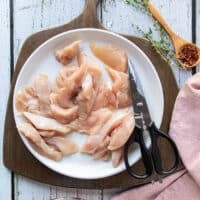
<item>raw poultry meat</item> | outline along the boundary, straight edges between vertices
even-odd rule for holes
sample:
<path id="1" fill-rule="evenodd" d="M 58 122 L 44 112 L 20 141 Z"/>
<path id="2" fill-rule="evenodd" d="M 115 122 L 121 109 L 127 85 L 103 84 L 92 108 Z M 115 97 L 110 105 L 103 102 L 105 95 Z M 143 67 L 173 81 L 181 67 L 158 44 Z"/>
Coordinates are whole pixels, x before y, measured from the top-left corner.
<path id="1" fill-rule="evenodd" d="M 97 134 L 100 130 L 104 124 L 105 123 L 110 119 L 112 115 L 112 111 L 110 109 L 106 108 L 101 108 L 101 109 L 94 111 L 93 110 L 87 118 L 88 119 L 81 120 L 80 118 L 75 120 L 69 124 L 69 128 L 70 127 L 74 130 L 75 130 L 88 134 Z"/>
<path id="2" fill-rule="evenodd" d="M 78 94 L 77 99 L 76 99 L 79 106 L 79 116 L 80 120 L 85 120 L 87 118 L 91 111 L 94 103 L 95 101 L 96 95 L 97 93 L 94 87 L 94 85 L 92 77 L 90 74 L 87 74 L 82 84 L 80 93 Z"/>
<path id="3" fill-rule="evenodd" d="M 36 78 L 34 82 L 34 92 L 38 99 L 39 107 L 40 114 L 41 114 L 48 117 L 49 116 L 51 116 L 50 102 L 49 98 L 51 91 L 49 84 L 48 76 L 44 74 L 39 74 Z"/>
<path id="4" fill-rule="evenodd" d="M 130 96 L 129 79 L 126 73 L 127 69 L 127 55 L 125 51 L 115 46 L 104 44 L 91 43 L 90 46 L 94 56 L 87 54 L 81 49 L 84 45 L 79 48 L 81 41 L 76 41 L 55 52 L 56 59 L 63 65 L 56 76 L 53 84 L 51 84 L 47 75 L 43 74 L 38 74 L 35 79 L 33 85 L 17 93 L 15 104 L 17 110 L 21 112 L 26 122 L 18 125 L 19 131 L 29 140 L 36 151 L 45 156 L 56 161 L 62 159 L 62 157 L 78 152 L 79 148 L 76 144 L 65 137 L 73 131 L 88 134 L 87 138 L 80 151 L 91 155 L 94 160 L 100 159 L 106 161 L 111 159 L 114 167 L 118 166 L 123 157 L 123 149 L 124 145 L 132 133 L 135 125 L 133 113 L 129 109 L 117 110 L 121 108 L 127 108 L 132 104 Z M 106 79 L 104 76 L 107 72 Z"/>
<path id="5" fill-rule="evenodd" d="M 121 108 L 129 106 L 132 104 L 132 99 L 131 101 L 130 94 L 129 79 L 127 74 L 123 72 L 121 72 L 114 70 L 107 66 L 106 68 L 113 82 L 112 90 L 116 96 L 118 104 L 118 107 Z"/>
<path id="6" fill-rule="evenodd" d="M 101 69 L 100 69 L 98 65 L 94 60 L 84 53 L 83 52 L 79 52 L 78 57 L 78 61 L 79 65 L 83 64 L 84 63 L 86 64 L 88 73 L 90 73 L 94 81 L 94 88 L 96 89 L 98 86 L 98 84 L 102 75 Z"/>
<path id="7" fill-rule="evenodd" d="M 20 112 L 28 111 L 31 112 L 35 113 L 34 112 L 38 113 L 39 111 L 39 104 L 38 99 L 34 96 L 30 95 L 26 90 L 22 91 L 19 91 L 16 96 L 16 101 L 15 103 L 16 109 Z"/>
<path id="8" fill-rule="evenodd" d="M 122 147 L 116 150 L 110 152 L 112 152 L 111 156 L 112 162 L 113 167 L 117 167 L 120 163 L 122 161 L 124 152 L 124 148 Z"/>
<path id="9" fill-rule="evenodd" d="M 64 65 L 65 65 L 72 61 L 73 58 L 77 55 L 78 51 L 79 45 L 81 41 L 79 40 L 80 41 L 76 41 L 69 45 L 64 47 L 65 48 L 60 49 L 55 51 L 55 55 L 56 59 Z"/>
<path id="10" fill-rule="evenodd" d="M 118 107 L 117 103 L 118 104 L 116 97 L 113 91 L 112 90 L 112 89 L 106 81 L 104 84 L 103 82 L 101 86 L 99 86 L 99 87 L 94 104 L 92 110 L 97 110 L 101 108 L 107 107 L 113 109 L 111 108 L 116 108 Z"/>
<path id="11" fill-rule="evenodd" d="M 52 114 L 54 118 L 55 119 L 61 123 L 66 124 L 72 121 L 77 118 L 78 114 L 78 106 L 76 105 L 70 108 L 65 109 L 55 104 L 51 104 L 50 107 Z"/>
<path id="12" fill-rule="evenodd" d="M 49 158 L 57 161 L 62 159 L 62 153 L 47 145 L 44 140 L 40 135 L 38 131 L 29 123 L 22 123 L 24 124 L 19 124 L 18 127 L 19 132 L 29 139 L 30 140 L 31 140 L 33 144 L 37 146 L 40 150 L 40 154 L 41 153 Z"/>
<path id="13" fill-rule="evenodd" d="M 127 70 L 128 62 L 127 55 L 125 51 L 115 46 L 104 44 L 91 43 L 90 46 L 91 49 L 95 56 L 96 56 L 100 59 L 107 65 L 108 65 L 114 69 L 122 72 L 126 72 Z"/>
<path id="14" fill-rule="evenodd" d="M 24 117 L 29 121 L 39 130 L 44 130 L 55 131 L 63 135 L 65 135 L 70 132 L 71 132 L 71 129 L 68 127 L 60 123 L 54 119 L 45 117 L 35 114 L 27 112 L 23 112 Z"/>
<path id="15" fill-rule="evenodd" d="M 61 137 L 53 137 L 51 138 L 47 138 L 46 140 L 47 144 L 51 145 L 57 149 L 57 150 L 61 152 L 63 156 L 69 155 L 78 152 L 79 148 L 76 144 L 68 139 Z"/>
<path id="16" fill-rule="evenodd" d="M 110 142 L 108 146 L 108 149 L 111 150 L 116 150 L 124 146 L 127 141 L 133 132 L 135 125 L 135 119 L 133 113 L 129 113 L 123 120 L 121 124 L 116 128 L 112 131 L 111 136 Z"/>
<path id="17" fill-rule="evenodd" d="M 50 100 L 64 108 L 68 108 L 74 106 L 73 99 L 77 94 L 81 86 L 87 72 L 87 65 L 84 63 L 68 77 L 64 80 L 66 85 L 55 92 L 51 94 Z"/>
<path id="18" fill-rule="evenodd" d="M 123 158 L 122 149 L 123 147 L 132 133 L 135 125 L 133 113 L 128 111 L 129 112 L 124 112 L 112 117 L 100 130 L 98 134 L 92 135 L 90 135 L 83 146 L 81 150 L 84 153 L 92 154 L 94 159 L 98 159 L 103 158 L 105 159 L 110 156 L 108 152 L 111 152 L 113 165 L 115 168 L 120 163 L 122 156 Z"/>

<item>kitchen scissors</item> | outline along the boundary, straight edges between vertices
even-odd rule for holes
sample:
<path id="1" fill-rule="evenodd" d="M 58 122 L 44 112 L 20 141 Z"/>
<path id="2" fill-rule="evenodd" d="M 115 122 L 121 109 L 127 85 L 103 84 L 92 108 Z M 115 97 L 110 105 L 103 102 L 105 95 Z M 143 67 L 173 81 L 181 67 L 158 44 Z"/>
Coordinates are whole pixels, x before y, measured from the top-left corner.
<path id="1" fill-rule="evenodd" d="M 136 81 L 140 86 L 139 81 L 136 75 L 136 72 L 133 65 L 129 59 L 129 65 L 128 70 L 130 83 L 131 97 L 133 101 L 133 105 L 136 125 L 134 130 L 131 136 L 127 142 L 124 149 L 124 159 L 126 168 L 129 174 L 135 178 L 140 179 L 145 179 L 149 177 L 153 174 L 164 175 L 168 175 L 174 172 L 177 168 L 179 164 L 179 156 L 177 148 L 173 140 L 169 136 L 158 129 L 152 120 L 148 108 L 145 98 L 142 94 L 142 88 L 138 88 Z M 171 146 L 175 157 L 175 159 L 170 169 L 165 170 L 162 166 L 162 162 L 160 150 L 158 144 L 158 138 L 166 139 Z M 130 165 L 129 160 L 129 151 L 134 143 L 138 144 L 140 149 L 145 171 L 143 174 L 139 174 L 134 171 L 133 166 Z M 151 141 L 151 145 L 149 148 L 146 146 L 144 136 L 149 134 Z M 167 155 L 170 156 L 172 155 Z"/>

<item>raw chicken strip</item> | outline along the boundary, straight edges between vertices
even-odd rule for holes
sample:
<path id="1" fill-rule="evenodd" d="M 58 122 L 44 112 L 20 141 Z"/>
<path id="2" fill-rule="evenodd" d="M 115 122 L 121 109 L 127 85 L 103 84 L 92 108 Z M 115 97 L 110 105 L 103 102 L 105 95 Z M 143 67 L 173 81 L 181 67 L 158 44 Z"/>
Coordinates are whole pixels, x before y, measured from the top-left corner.
<path id="1" fill-rule="evenodd" d="M 79 151 L 79 149 L 77 145 L 73 142 L 65 138 L 61 137 L 52 137 L 54 138 L 50 138 L 46 139 L 47 144 L 52 145 L 61 152 L 63 156 L 73 154 Z"/>
<path id="2" fill-rule="evenodd" d="M 79 45 L 81 41 L 79 40 L 80 41 L 76 41 L 69 45 L 64 47 L 65 48 L 60 49 L 55 52 L 55 55 L 56 59 L 64 65 L 65 65 L 72 61 L 73 58 L 77 55 L 78 51 Z"/>
<path id="3" fill-rule="evenodd" d="M 104 140 L 105 138 L 105 137 L 111 134 L 113 130 L 120 126 L 123 122 L 125 118 L 126 120 L 126 117 L 130 115 L 130 112 L 122 112 L 120 113 L 116 114 L 118 113 L 113 114 L 112 118 L 105 123 L 103 127 L 101 129 L 99 133 L 102 137 Z"/>
<path id="4" fill-rule="evenodd" d="M 117 100 L 115 95 L 111 88 L 109 87 L 108 83 L 103 83 L 99 88 L 94 104 L 92 110 L 99 110 L 97 109 L 107 107 L 112 108 L 117 108 Z"/>
<path id="5" fill-rule="evenodd" d="M 105 155 L 101 158 L 102 160 L 106 161 L 110 160 L 111 155 L 111 151 L 107 151 Z"/>
<path id="6" fill-rule="evenodd" d="M 111 134 L 111 139 L 110 143 L 108 147 L 109 150 L 115 150 L 120 148 L 123 147 L 133 132 L 135 125 L 135 119 L 133 113 L 129 113 L 129 115 L 124 118 L 122 123 L 115 129 L 114 130 Z"/>
<path id="7" fill-rule="evenodd" d="M 36 128 L 40 130 L 44 130 L 55 131 L 60 133 L 64 135 L 70 132 L 71 130 L 70 128 L 58 122 L 54 119 L 45 117 L 31 113 L 27 112 L 23 112 L 23 114 L 27 120 L 29 120 Z"/>
<path id="8" fill-rule="evenodd" d="M 129 79 L 127 74 L 122 72 L 119 72 L 108 67 L 106 67 L 107 70 L 113 82 L 113 86 L 112 89 L 116 96 L 118 103 L 118 107 L 121 108 L 126 107 L 131 105 L 132 101 L 130 97 L 130 90 L 129 83 Z"/>
<path id="9" fill-rule="evenodd" d="M 53 116 L 56 120 L 62 123 L 66 124 L 72 121 L 78 117 L 78 106 L 74 106 L 70 108 L 66 109 L 62 108 L 55 104 L 52 104 L 50 105 Z"/>
<path id="10" fill-rule="evenodd" d="M 92 135 L 88 137 L 85 143 L 81 149 L 81 152 L 91 154 L 93 154 L 98 147 L 99 147 L 100 143 L 101 136 L 98 134 L 94 134 L 96 135 Z"/>
<path id="11" fill-rule="evenodd" d="M 16 109 L 20 112 L 28 111 L 31 112 L 36 113 L 34 112 L 39 112 L 39 102 L 37 98 L 33 96 L 28 93 L 27 94 L 26 88 L 23 92 L 21 91 L 18 92 L 16 96 L 16 100 L 15 103 Z"/>
<path id="12" fill-rule="evenodd" d="M 90 112 L 94 103 L 96 97 L 96 93 L 97 93 L 94 88 L 92 77 L 90 74 L 87 74 L 82 84 L 82 88 L 77 98 L 77 102 L 79 106 L 79 118 L 82 120 L 86 119 Z"/>
<path id="13" fill-rule="evenodd" d="M 55 92 L 57 93 L 52 93 L 50 99 L 51 97 L 51 102 L 53 98 L 54 104 L 56 101 L 59 105 L 60 106 L 64 108 L 68 108 L 74 106 L 72 100 L 77 94 L 79 90 L 86 75 L 87 71 L 87 67 L 85 63 L 84 63 L 75 71 L 74 72 L 71 76 L 68 77 L 70 78 L 65 79 L 65 87 L 62 88 L 57 91 Z"/>
<path id="14" fill-rule="evenodd" d="M 51 137 L 57 134 L 56 133 L 55 131 L 38 131 L 40 135 L 40 136 L 45 137 Z"/>
<path id="15" fill-rule="evenodd" d="M 95 61 L 91 58 L 82 52 L 81 51 L 78 55 L 78 62 L 80 66 L 83 62 L 84 63 L 87 65 L 87 69 L 88 73 L 90 73 L 91 74 L 94 81 L 94 88 L 96 88 L 99 82 L 102 75 L 101 69 L 99 67 Z"/>
<path id="16" fill-rule="evenodd" d="M 95 150 L 93 154 L 93 159 L 100 159 L 105 156 L 108 152 L 109 150 L 108 151 L 107 147 L 110 141 L 110 137 L 108 135 L 103 142 L 101 142 L 103 143 L 99 145 L 98 149 Z"/>
<path id="17" fill-rule="evenodd" d="M 68 78 L 69 80 L 70 76 L 72 76 L 75 71 L 79 69 L 78 68 L 77 66 L 65 66 L 67 67 L 62 67 L 59 72 L 58 77 L 57 75 L 56 82 L 57 88 L 59 88 L 67 86 L 69 83 Z"/>
<path id="18" fill-rule="evenodd" d="M 49 158 L 54 160 L 57 161 L 62 159 L 62 155 L 61 152 L 59 152 L 47 145 L 40 135 L 38 131 L 29 123 L 22 123 L 24 124 L 19 124 L 18 127 L 19 132 L 29 139 L 30 140 L 40 149 L 40 153 L 48 157 Z"/>
<path id="19" fill-rule="evenodd" d="M 40 114 L 47 117 L 51 117 L 52 115 L 50 107 L 50 102 L 49 98 L 51 91 L 49 84 L 48 76 L 44 74 L 38 74 L 34 82 L 34 90 L 36 95 L 37 95 L 39 102 L 39 108 Z"/>
<path id="20" fill-rule="evenodd" d="M 50 86 L 49 85 L 48 76 L 44 74 L 38 74 L 34 82 L 34 89 L 35 93 L 37 96 L 40 102 L 41 103 L 45 104 L 49 104 L 50 103 L 49 100 L 49 96 L 51 92 Z"/>
<path id="21" fill-rule="evenodd" d="M 82 148 L 83 153 L 84 152 L 93 154 L 99 147 L 100 149 L 101 144 L 103 143 L 107 136 L 110 136 L 111 132 L 120 125 L 123 121 L 129 114 L 131 112 L 123 112 L 125 113 L 120 113 L 117 115 L 113 114 L 112 118 L 107 121 L 97 134 L 91 135 L 88 137 L 85 143 Z"/>
<path id="22" fill-rule="evenodd" d="M 91 43 L 90 46 L 91 49 L 95 56 L 96 56 L 100 59 L 106 64 L 113 68 L 114 69 L 118 71 L 125 72 L 126 72 L 128 63 L 127 55 L 125 51 L 115 46 L 110 45 L 102 44 Z"/>
<path id="23" fill-rule="evenodd" d="M 92 111 L 86 120 L 82 120 L 78 119 L 70 123 L 69 125 L 72 129 L 89 134 L 97 134 L 100 130 L 103 125 L 110 119 L 112 115 L 112 111 L 110 109 L 106 108 L 102 108 L 96 111 Z"/>
<path id="24" fill-rule="evenodd" d="M 112 151 L 112 163 L 113 167 L 117 167 L 120 163 L 122 160 L 124 153 L 124 148 L 122 148 L 124 147 L 120 148 L 116 150 Z"/>
<path id="25" fill-rule="evenodd" d="M 26 87 L 25 90 L 26 93 L 34 98 L 38 97 L 37 96 L 34 89 L 32 88 L 34 87 Z"/>

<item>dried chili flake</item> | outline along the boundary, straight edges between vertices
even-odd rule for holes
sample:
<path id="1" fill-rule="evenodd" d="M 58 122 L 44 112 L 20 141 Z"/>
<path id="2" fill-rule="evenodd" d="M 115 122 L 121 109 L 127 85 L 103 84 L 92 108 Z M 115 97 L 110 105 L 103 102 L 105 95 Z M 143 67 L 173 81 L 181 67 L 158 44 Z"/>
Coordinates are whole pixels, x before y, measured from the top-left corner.
<path id="1" fill-rule="evenodd" d="M 198 50 L 196 46 L 189 44 L 187 44 L 183 46 L 180 50 L 178 54 L 179 58 L 183 64 L 185 64 L 187 66 L 193 66 L 198 60 L 199 59 L 199 55 Z"/>

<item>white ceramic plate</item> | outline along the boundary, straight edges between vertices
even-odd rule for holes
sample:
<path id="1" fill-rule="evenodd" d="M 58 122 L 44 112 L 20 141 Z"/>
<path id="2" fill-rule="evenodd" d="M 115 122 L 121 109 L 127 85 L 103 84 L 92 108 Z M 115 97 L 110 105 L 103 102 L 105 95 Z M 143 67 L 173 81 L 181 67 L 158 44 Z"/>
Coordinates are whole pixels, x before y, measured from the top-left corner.
<path id="1" fill-rule="evenodd" d="M 27 86 L 32 84 L 34 79 L 38 73 L 47 73 L 52 84 L 61 66 L 61 64 L 57 62 L 54 56 L 54 50 L 76 40 L 82 40 L 88 42 L 93 41 L 106 43 L 115 45 L 123 49 L 128 53 L 128 57 L 134 62 L 136 71 L 139 76 L 140 80 L 152 118 L 159 128 L 162 120 L 164 105 L 163 92 L 159 78 L 151 62 L 143 52 L 137 46 L 126 39 L 114 33 L 102 30 L 86 28 L 88 29 L 79 29 L 68 31 L 51 38 L 34 51 L 23 66 L 16 83 L 14 91 L 14 101 L 17 92 Z M 116 168 L 113 168 L 111 161 L 106 162 L 99 160 L 93 160 L 91 156 L 80 153 L 65 157 L 62 161 L 58 162 L 53 161 L 37 153 L 31 146 L 26 138 L 20 134 L 21 137 L 28 150 L 42 163 L 51 169 L 61 174 L 77 178 L 92 179 L 102 178 L 116 174 L 124 170 L 125 166 L 123 162 Z M 80 145 L 84 143 L 86 136 L 82 134 L 73 134 L 69 137 Z M 135 163 L 141 156 L 138 148 L 131 154 L 130 159 L 131 163 Z M 13 102 L 14 113 L 14 117 L 17 125 L 23 120 L 15 108 L 15 102 Z M 88 48 L 85 48 L 83 42 L 83 47 L 87 54 L 92 55 Z M 147 142 L 150 143 L 149 137 Z"/>

